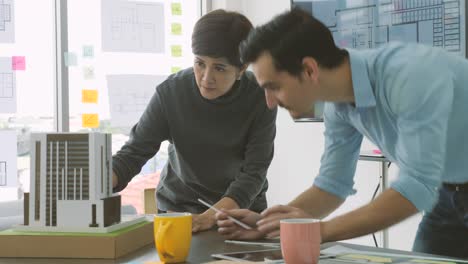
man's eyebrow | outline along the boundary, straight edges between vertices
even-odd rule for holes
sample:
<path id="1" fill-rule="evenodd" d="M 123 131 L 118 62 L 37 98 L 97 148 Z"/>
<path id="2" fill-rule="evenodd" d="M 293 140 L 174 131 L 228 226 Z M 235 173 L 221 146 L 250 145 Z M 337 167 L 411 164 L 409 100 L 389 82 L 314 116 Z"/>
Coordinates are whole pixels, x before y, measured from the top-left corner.
<path id="1" fill-rule="evenodd" d="M 276 86 L 274 82 L 268 81 L 261 85 L 261 88 L 271 90 L 272 88 L 273 90 L 275 86 Z"/>

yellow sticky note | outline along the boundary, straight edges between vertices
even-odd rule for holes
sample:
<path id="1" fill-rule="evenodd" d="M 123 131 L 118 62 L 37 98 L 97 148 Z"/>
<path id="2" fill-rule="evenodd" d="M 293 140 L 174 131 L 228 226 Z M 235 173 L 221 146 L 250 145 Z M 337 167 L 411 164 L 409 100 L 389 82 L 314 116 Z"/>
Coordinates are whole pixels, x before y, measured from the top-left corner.
<path id="1" fill-rule="evenodd" d="M 175 2 L 173 3 L 171 3 L 171 11 L 172 15 L 176 15 L 178 16 L 182 15 L 182 8 L 181 3 Z"/>
<path id="2" fill-rule="evenodd" d="M 456 264 L 455 262 L 443 261 L 428 260 L 422 259 L 414 259 L 409 262 L 419 263 L 436 264 Z"/>
<path id="3" fill-rule="evenodd" d="M 175 73 L 181 70 L 183 68 L 174 66 L 172 67 L 171 68 L 171 73 Z"/>
<path id="4" fill-rule="evenodd" d="M 82 102 L 85 103 L 97 103 L 98 99 L 98 91 L 96 90 L 82 90 Z"/>
<path id="5" fill-rule="evenodd" d="M 182 25 L 179 23 L 172 23 L 171 26 L 171 34 L 176 35 L 181 35 L 182 33 Z"/>
<path id="6" fill-rule="evenodd" d="M 98 114 L 82 114 L 82 126 L 86 128 L 95 128 L 99 127 L 99 118 Z"/>
<path id="7" fill-rule="evenodd" d="M 365 260 L 373 262 L 382 263 L 392 263 L 392 259 L 390 258 L 377 256 L 369 255 L 350 254 L 340 256 L 340 258 L 346 259 L 361 260 Z"/>
<path id="8" fill-rule="evenodd" d="M 171 56 L 174 57 L 181 57 L 182 55 L 182 47 L 179 45 L 172 45 L 171 48 Z"/>

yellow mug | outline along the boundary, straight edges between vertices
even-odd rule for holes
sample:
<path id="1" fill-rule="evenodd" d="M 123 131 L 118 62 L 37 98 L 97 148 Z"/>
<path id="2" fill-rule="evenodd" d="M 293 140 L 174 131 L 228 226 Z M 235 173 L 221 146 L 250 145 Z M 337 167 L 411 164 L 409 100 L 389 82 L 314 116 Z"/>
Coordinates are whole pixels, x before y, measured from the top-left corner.
<path id="1" fill-rule="evenodd" d="M 192 235 L 192 215 L 189 213 L 164 213 L 155 215 L 154 220 L 154 235 L 157 252 L 161 261 L 165 263 L 175 263 L 184 262 L 189 254 Z"/>

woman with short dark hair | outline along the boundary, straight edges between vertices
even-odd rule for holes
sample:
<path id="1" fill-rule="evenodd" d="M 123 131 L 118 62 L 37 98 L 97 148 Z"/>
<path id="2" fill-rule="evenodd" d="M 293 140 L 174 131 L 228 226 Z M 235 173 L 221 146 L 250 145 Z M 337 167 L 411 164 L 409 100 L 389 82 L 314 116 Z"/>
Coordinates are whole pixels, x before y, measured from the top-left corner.
<path id="1" fill-rule="evenodd" d="M 113 158 L 114 182 L 114 192 L 124 189 L 133 176 L 139 172 L 146 161 L 155 155 L 163 141 L 169 140 L 168 161 L 162 172 L 156 194 L 158 210 L 191 212 L 193 216 L 193 232 L 209 229 L 215 225 L 214 211 L 197 202 L 198 198 L 215 204 L 215 207 L 228 209 L 247 208 L 260 213 L 267 205 L 265 193 L 268 187 L 266 173 L 273 156 L 273 143 L 276 129 L 275 125 L 276 111 L 267 109 L 262 90 L 251 73 L 246 71 L 247 65 L 240 63 L 238 47 L 240 42 L 245 39 L 252 28 L 250 21 L 240 13 L 217 10 L 202 16 L 196 24 L 192 36 L 192 50 L 195 55 L 194 66 L 172 75 L 155 89 L 156 91 L 138 123 L 132 128 L 129 140 Z"/>

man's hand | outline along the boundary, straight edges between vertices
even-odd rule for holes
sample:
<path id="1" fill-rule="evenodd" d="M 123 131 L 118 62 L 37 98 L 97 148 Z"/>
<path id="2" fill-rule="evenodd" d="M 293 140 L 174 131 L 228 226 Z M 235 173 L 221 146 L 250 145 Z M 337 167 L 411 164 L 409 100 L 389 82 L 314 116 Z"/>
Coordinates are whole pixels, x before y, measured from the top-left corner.
<path id="1" fill-rule="evenodd" d="M 213 214 L 203 213 L 201 214 L 192 214 L 192 232 L 194 232 L 194 233 L 210 229 L 211 228 L 216 224 L 216 220 Z"/>
<path id="2" fill-rule="evenodd" d="M 223 212 L 216 214 L 217 223 L 218 227 L 218 232 L 227 239 L 252 240 L 264 238 L 265 234 L 256 229 L 256 225 L 257 221 L 261 218 L 260 214 L 251 211 L 246 209 L 234 209 L 230 210 L 223 210 Z M 228 215 L 233 217 L 250 226 L 255 228 L 253 230 L 248 230 L 240 226 L 232 221 L 233 220 L 228 219 Z"/>
<path id="3" fill-rule="evenodd" d="M 262 219 L 257 222 L 257 229 L 261 232 L 265 234 L 267 238 L 272 238 L 280 236 L 280 220 L 290 218 L 313 218 L 312 216 L 306 213 L 301 209 L 289 206 L 281 205 L 277 205 L 263 211 L 261 214 Z"/>

